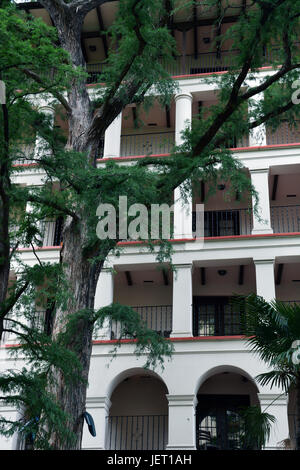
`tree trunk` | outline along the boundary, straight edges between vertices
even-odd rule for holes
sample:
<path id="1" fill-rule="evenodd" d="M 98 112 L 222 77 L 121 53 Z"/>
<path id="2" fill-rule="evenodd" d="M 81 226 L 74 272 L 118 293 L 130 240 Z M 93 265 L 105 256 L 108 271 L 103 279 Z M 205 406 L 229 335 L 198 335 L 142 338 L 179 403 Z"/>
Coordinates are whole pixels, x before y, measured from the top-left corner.
<path id="1" fill-rule="evenodd" d="M 0 341 L 3 333 L 3 326 L 4 314 L 1 310 L 1 308 L 6 298 L 7 294 L 10 266 L 10 252 L 9 229 L 9 221 L 10 203 L 9 190 L 10 184 L 9 167 L 8 163 L 9 159 L 9 123 L 8 112 L 6 104 L 2 104 L 3 120 L 3 129 L 4 139 L 3 146 L 1 150 L 0 168 Z"/>
<path id="2" fill-rule="evenodd" d="M 300 374 L 298 374 L 296 385 L 296 409 L 295 414 L 296 414 L 295 418 L 296 424 L 296 449 L 299 450 L 300 450 Z"/>
<path id="3" fill-rule="evenodd" d="M 80 449 L 81 445 L 83 422 L 83 416 L 86 406 L 86 392 L 92 346 L 93 323 L 89 314 L 87 313 L 75 321 L 74 334 L 69 337 L 66 346 L 70 351 L 75 352 L 80 362 L 82 369 L 76 381 L 66 384 L 65 378 L 61 372 L 55 371 L 55 384 L 49 388 L 63 409 L 69 416 L 68 427 L 76 436 L 76 442 L 72 444 L 64 442 L 56 432 L 51 435 L 50 443 L 54 449 Z M 52 336 L 56 337 L 63 330 L 68 322 L 68 315 L 83 310 L 94 308 L 94 300 L 96 287 L 102 264 L 91 264 L 82 251 L 82 227 L 80 232 L 76 222 L 72 221 L 65 227 L 61 259 L 65 266 L 64 273 L 68 282 L 69 292 L 67 310 L 57 309 Z"/>

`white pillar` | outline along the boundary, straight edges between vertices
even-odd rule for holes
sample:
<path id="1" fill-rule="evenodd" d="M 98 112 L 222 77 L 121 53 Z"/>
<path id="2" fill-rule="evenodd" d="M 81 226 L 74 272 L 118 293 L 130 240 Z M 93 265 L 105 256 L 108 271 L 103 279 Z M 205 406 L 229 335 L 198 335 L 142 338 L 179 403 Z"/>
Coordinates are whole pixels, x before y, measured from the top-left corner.
<path id="1" fill-rule="evenodd" d="M 95 294 L 94 309 L 97 310 L 103 307 L 111 305 L 113 302 L 114 284 L 113 273 L 110 268 L 102 268 L 98 281 Z M 103 327 L 97 330 L 94 339 L 110 339 L 110 323 L 108 319 L 104 323 Z"/>
<path id="2" fill-rule="evenodd" d="M 195 414 L 195 409 L 197 402 L 195 395 L 166 395 L 169 403 L 169 430 L 167 450 L 196 450 L 196 437 Z"/>
<path id="3" fill-rule="evenodd" d="M 176 265 L 173 277 L 173 297 L 172 330 L 171 337 L 189 337 L 193 336 L 192 319 L 192 264 L 186 264 L 184 265 Z"/>
<path id="4" fill-rule="evenodd" d="M 180 186 L 174 190 L 174 238 L 179 239 L 192 238 L 192 196 L 189 197 L 187 202 L 183 201 L 180 194 Z M 175 96 L 175 104 L 176 108 L 175 115 L 175 144 L 178 146 L 182 144 L 184 140 L 181 134 L 185 129 L 191 127 L 192 113 L 192 95 L 188 92 L 181 92 Z"/>
<path id="5" fill-rule="evenodd" d="M 251 178 L 252 183 L 254 187 L 258 194 L 259 201 L 258 202 L 258 213 L 259 219 L 253 212 L 253 227 L 252 234 L 261 234 L 274 233 L 271 224 L 269 190 L 269 169 L 258 169 L 256 170 L 250 170 Z M 253 208 L 255 201 L 253 197 Z"/>
<path id="6" fill-rule="evenodd" d="M 263 124 L 259 126 L 250 131 L 249 140 L 249 145 L 250 147 L 255 146 L 253 147 L 267 145 L 266 132 L 266 128 L 265 124 Z M 253 103 L 253 107 L 254 109 L 255 105 L 259 104 L 259 102 L 264 100 L 264 95 L 265 94 L 261 93 L 252 98 Z M 250 106 L 250 110 L 251 112 L 251 108 Z"/>
<path id="7" fill-rule="evenodd" d="M 175 144 L 178 145 L 182 144 L 184 140 L 181 134 L 185 129 L 191 127 L 192 115 L 192 97 L 191 93 L 182 91 L 175 96 L 175 108 L 176 106 L 175 115 Z"/>
<path id="8" fill-rule="evenodd" d="M 83 449 L 90 450 L 105 450 L 105 441 L 107 429 L 107 418 L 109 414 L 109 410 L 111 405 L 111 401 L 106 397 L 93 397 L 87 398 L 86 409 L 87 412 L 90 413 L 93 418 L 95 426 L 96 432 L 96 437 L 92 436 L 89 431 L 86 423 L 84 423 L 83 432 L 83 438 L 82 445 Z"/>
<path id="9" fill-rule="evenodd" d="M 261 410 L 266 412 L 272 415 L 276 418 L 276 422 L 272 425 L 270 437 L 268 442 L 265 448 L 271 450 L 280 447 L 280 442 L 288 438 L 289 438 L 288 411 L 287 413 L 287 396 L 273 393 L 268 394 L 262 393 L 258 394 L 261 406 Z"/>
<path id="10" fill-rule="evenodd" d="M 256 291 L 257 295 L 262 297 L 268 302 L 276 298 L 275 288 L 275 284 L 274 267 L 275 261 L 273 258 L 268 260 L 254 260 L 255 267 L 256 273 Z"/>
<path id="11" fill-rule="evenodd" d="M 108 127 L 105 132 L 103 158 L 115 158 L 120 157 L 121 139 L 122 116 L 121 112 Z"/>
<path id="12" fill-rule="evenodd" d="M 42 156 L 49 155 L 50 153 L 49 145 L 46 140 L 42 138 L 39 134 L 37 134 L 35 142 L 34 157 L 34 159 L 38 159 L 42 157 Z M 50 124 L 52 128 L 54 124 L 55 110 L 49 107 L 44 107 L 40 109 L 41 112 L 50 117 Z"/>

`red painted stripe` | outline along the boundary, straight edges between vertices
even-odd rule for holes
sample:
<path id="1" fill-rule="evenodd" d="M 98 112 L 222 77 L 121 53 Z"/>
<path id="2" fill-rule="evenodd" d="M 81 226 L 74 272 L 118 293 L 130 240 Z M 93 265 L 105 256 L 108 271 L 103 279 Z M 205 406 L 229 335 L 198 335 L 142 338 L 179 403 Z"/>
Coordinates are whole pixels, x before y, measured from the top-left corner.
<path id="1" fill-rule="evenodd" d="M 236 336 L 217 336 L 185 337 L 171 338 L 167 338 L 165 339 L 172 342 L 185 341 L 191 341 L 222 340 L 241 340 L 246 338 L 247 337 L 243 335 L 240 335 Z M 119 341 L 117 340 L 94 340 L 93 343 L 94 345 L 101 344 L 114 344 L 118 343 L 125 344 L 135 343 L 138 341 L 135 339 L 123 339 Z"/>
<path id="2" fill-rule="evenodd" d="M 300 232 L 292 232 L 290 233 L 273 233 L 269 234 L 237 235 L 228 236 L 212 237 L 204 237 L 204 241 L 230 240 L 233 239 L 250 239 L 255 238 L 278 237 L 300 236 Z M 118 246 L 135 245 L 140 245 L 142 244 L 147 245 L 148 241 L 126 241 L 124 242 L 118 242 L 117 244 Z M 169 239 L 168 241 L 171 243 L 179 243 L 194 242 L 200 239 L 196 238 L 185 238 L 181 239 Z M 35 251 L 52 250 L 57 250 L 61 249 L 61 245 L 58 246 L 35 247 Z M 25 248 L 18 248 L 18 252 L 29 252 L 33 249 L 24 247 Z M 159 241 L 155 241 L 154 243 L 159 243 Z"/>
<path id="3" fill-rule="evenodd" d="M 167 154 L 162 154 L 144 155 L 129 156 L 123 157 L 105 157 L 101 159 L 97 159 L 97 162 L 110 161 L 125 161 L 134 159 L 151 158 L 158 158 L 170 156 L 170 153 L 165 153 Z"/>

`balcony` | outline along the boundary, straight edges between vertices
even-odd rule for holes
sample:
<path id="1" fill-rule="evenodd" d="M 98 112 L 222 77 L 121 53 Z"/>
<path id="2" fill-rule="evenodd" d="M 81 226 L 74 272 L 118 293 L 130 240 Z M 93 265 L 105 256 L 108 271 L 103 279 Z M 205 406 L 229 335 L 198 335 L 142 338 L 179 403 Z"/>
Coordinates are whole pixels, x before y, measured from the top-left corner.
<path id="1" fill-rule="evenodd" d="M 271 128 L 267 127 L 266 132 L 266 137 L 267 145 L 280 145 L 296 143 L 300 143 L 300 123 L 298 119 L 296 122 L 296 126 L 292 129 L 288 124 L 288 122 L 284 122 L 277 128 L 274 133 Z"/>
<path id="2" fill-rule="evenodd" d="M 175 57 L 172 63 L 163 63 L 165 68 L 171 76 L 178 76 L 224 72 L 236 65 L 235 59 L 240 54 L 240 50 L 221 50 L 219 51 L 211 51 L 201 52 L 196 55 L 194 54 L 186 54 Z M 99 83 L 99 76 L 104 72 L 106 65 L 106 61 L 87 64 L 87 71 L 88 73 L 87 84 Z M 278 57 L 279 49 L 275 47 L 265 50 L 265 57 L 264 66 L 272 64 Z"/>
<path id="3" fill-rule="evenodd" d="M 217 237 L 228 236 L 251 235 L 253 226 L 252 213 L 247 209 L 229 209 L 231 210 L 205 211 L 204 216 L 204 237 Z M 296 233 L 300 232 L 300 205 L 291 205 L 289 206 L 271 206 L 270 210 L 271 214 L 271 222 L 274 233 Z M 193 219 L 192 224 L 193 232 L 196 232 L 196 212 L 193 212 Z"/>
<path id="4" fill-rule="evenodd" d="M 105 449 L 109 450 L 163 450 L 166 448 L 168 435 L 168 415 L 143 415 L 141 416 L 111 416 L 108 418 Z"/>
<path id="5" fill-rule="evenodd" d="M 247 235 L 251 234 L 252 228 L 252 215 L 249 209 L 237 209 L 233 210 L 208 211 L 205 211 L 204 216 L 204 237 L 211 237 L 234 236 L 241 235 Z M 193 212 L 193 223 L 192 221 L 193 232 L 196 232 L 196 212 Z"/>
<path id="6" fill-rule="evenodd" d="M 238 55 L 239 51 L 235 50 L 234 51 L 224 50 L 219 53 L 217 52 L 207 52 L 199 53 L 197 58 L 193 55 L 185 55 L 177 56 L 172 63 L 164 63 L 165 68 L 171 76 L 200 74 L 203 73 L 213 73 L 225 71 L 234 65 L 234 58 Z M 100 63 L 87 64 L 87 68 L 88 76 L 87 83 L 97 83 L 99 80 L 99 75 L 104 71 L 106 64 L 105 62 L 98 62 Z"/>
<path id="7" fill-rule="evenodd" d="M 275 206 L 271 207 L 271 219 L 272 227 L 275 233 L 289 233 L 300 232 L 300 205 L 292 205 L 290 206 Z"/>
<path id="8" fill-rule="evenodd" d="M 121 147 L 120 154 L 122 157 L 131 156 L 135 156 L 153 154 L 166 154 L 170 153 L 172 149 L 175 144 L 175 136 L 174 131 L 165 131 L 167 132 L 137 134 L 123 135 L 121 137 Z"/>
<path id="9" fill-rule="evenodd" d="M 132 307 L 139 315 L 146 327 L 155 331 L 161 336 L 166 338 L 170 337 L 172 329 L 172 305 L 162 305 L 160 306 L 144 306 Z M 111 335 L 111 339 L 119 339 L 122 328 L 122 324 L 115 321 L 111 321 L 110 327 Z"/>

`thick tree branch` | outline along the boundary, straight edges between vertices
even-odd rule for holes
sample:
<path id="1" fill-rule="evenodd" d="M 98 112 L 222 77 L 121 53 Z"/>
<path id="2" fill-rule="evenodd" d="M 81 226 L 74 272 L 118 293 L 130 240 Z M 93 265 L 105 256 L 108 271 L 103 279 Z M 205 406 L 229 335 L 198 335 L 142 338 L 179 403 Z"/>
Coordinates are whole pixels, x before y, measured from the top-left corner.
<path id="1" fill-rule="evenodd" d="M 4 318 L 12 309 L 21 296 L 25 291 L 29 285 L 29 281 L 26 281 L 22 287 L 15 293 L 8 298 L 3 305 L 0 310 L 0 318 Z"/>
<path id="2" fill-rule="evenodd" d="M 53 96 L 61 103 L 68 113 L 72 112 L 71 111 L 71 108 L 68 102 L 61 93 L 59 93 L 53 90 L 51 91 L 51 88 L 47 88 L 47 91 L 51 92 Z M 26 75 L 34 80 L 39 84 L 44 87 L 44 85 L 43 81 L 39 76 L 39 75 L 32 71 L 27 69 L 22 69 L 25 75 Z M 57 84 L 53 84 L 54 87 Z"/>
<path id="3" fill-rule="evenodd" d="M 74 220 L 78 220 L 78 218 L 79 218 L 77 214 L 71 210 L 61 205 L 52 199 L 43 198 L 36 195 L 31 194 L 27 194 L 27 201 L 32 202 L 43 206 L 47 206 L 72 217 Z"/>

